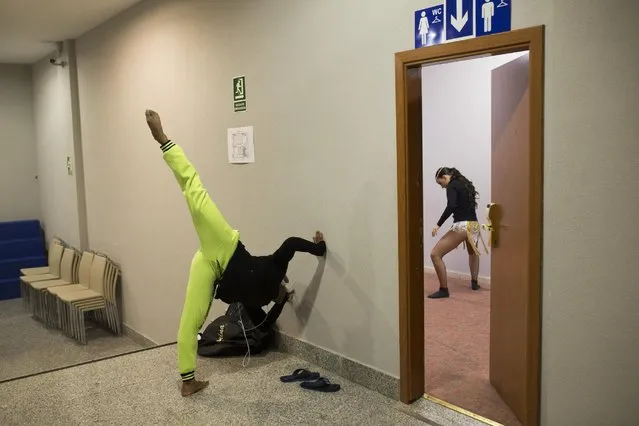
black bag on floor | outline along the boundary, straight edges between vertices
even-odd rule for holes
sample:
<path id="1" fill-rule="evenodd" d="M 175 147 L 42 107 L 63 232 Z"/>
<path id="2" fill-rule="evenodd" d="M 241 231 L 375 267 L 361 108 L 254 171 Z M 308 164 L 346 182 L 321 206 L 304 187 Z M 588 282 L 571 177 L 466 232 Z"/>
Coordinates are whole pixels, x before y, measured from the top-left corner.
<path id="1" fill-rule="evenodd" d="M 283 302 L 275 304 L 266 314 L 262 308 L 247 307 L 241 303 L 231 303 L 224 315 L 217 318 L 208 325 L 203 333 L 199 335 L 198 346 L 198 355 L 206 357 L 244 356 L 250 348 L 250 354 L 258 354 L 271 346 L 274 338 L 274 325 L 286 302 L 286 298 Z"/>

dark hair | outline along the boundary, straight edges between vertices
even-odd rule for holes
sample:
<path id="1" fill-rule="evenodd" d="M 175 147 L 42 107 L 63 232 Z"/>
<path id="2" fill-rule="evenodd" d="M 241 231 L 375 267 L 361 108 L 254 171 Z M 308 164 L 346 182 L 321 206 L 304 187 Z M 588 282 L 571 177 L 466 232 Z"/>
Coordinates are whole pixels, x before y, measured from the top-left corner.
<path id="1" fill-rule="evenodd" d="M 442 178 L 443 176 L 447 175 L 451 177 L 451 180 L 456 180 L 460 182 L 466 189 L 468 193 L 470 203 L 473 208 L 477 209 L 477 199 L 479 195 L 475 188 L 473 183 L 463 175 L 456 168 L 450 167 L 440 167 L 435 174 L 436 179 Z"/>

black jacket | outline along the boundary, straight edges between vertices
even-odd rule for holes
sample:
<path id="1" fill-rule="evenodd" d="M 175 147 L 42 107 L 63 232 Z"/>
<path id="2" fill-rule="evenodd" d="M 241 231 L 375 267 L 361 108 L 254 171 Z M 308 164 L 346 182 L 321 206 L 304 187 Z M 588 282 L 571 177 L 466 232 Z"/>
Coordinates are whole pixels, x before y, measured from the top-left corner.
<path id="1" fill-rule="evenodd" d="M 222 276 L 216 284 L 215 298 L 219 299 L 228 304 L 241 303 L 248 307 L 259 307 L 267 305 L 277 297 L 280 286 L 285 276 L 286 272 L 274 262 L 272 255 L 266 256 L 252 256 L 240 241 Z"/>
<path id="2" fill-rule="evenodd" d="M 469 191 L 460 181 L 454 179 L 451 180 L 446 188 L 447 200 L 447 205 L 437 224 L 440 228 L 444 223 L 452 214 L 454 222 L 469 221 L 477 221 L 476 209 L 474 203 L 472 203 Z"/>

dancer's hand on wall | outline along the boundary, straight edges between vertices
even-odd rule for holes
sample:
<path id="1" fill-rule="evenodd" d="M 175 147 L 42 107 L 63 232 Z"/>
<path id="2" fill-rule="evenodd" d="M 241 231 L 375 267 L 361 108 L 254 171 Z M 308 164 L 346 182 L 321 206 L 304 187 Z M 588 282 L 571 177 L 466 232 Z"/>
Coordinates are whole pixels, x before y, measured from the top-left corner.
<path id="1" fill-rule="evenodd" d="M 435 226 L 432 231 L 432 235 L 434 238 L 437 234 L 439 229 L 439 226 Z"/>

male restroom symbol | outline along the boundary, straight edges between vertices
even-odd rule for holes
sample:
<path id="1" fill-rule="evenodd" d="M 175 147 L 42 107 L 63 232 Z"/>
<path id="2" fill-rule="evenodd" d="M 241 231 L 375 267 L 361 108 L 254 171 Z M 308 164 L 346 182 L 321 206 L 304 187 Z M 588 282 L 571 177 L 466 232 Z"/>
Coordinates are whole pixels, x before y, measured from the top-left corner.
<path id="1" fill-rule="evenodd" d="M 495 13 L 495 6 L 492 0 L 485 0 L 485 2 L 482 6 L 482 17 L 484 20 L 484 33 L 488 33 L 492 31 L 492 20 Z"/>

